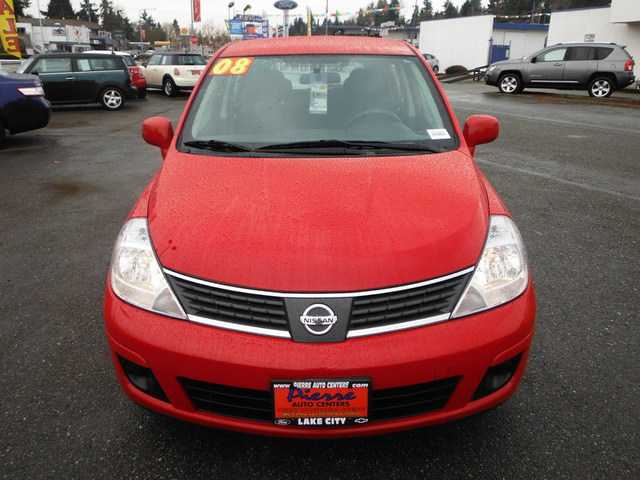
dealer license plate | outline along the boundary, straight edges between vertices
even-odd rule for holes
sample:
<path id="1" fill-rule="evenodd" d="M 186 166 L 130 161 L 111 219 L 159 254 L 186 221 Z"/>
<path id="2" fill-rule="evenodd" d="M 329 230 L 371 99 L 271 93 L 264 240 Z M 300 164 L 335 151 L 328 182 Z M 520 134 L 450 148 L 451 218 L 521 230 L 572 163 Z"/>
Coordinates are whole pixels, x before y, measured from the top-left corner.
<path id="1" fill-rule="evenodd" d="M 201 70 L 193 70 L 190 72 L 194 75 L 201 75 Z"/>
<path id="2" fill-rule="evenodd" d="M 290 381 L 272 381 L 271 386 L 274 408 L 274 423 L 278 425 L 323 426 L 339 426 L 355 424 L 364 424 L 368 423 L 369 395 L 372 382 L 368 379 L 318 379 Z"/>

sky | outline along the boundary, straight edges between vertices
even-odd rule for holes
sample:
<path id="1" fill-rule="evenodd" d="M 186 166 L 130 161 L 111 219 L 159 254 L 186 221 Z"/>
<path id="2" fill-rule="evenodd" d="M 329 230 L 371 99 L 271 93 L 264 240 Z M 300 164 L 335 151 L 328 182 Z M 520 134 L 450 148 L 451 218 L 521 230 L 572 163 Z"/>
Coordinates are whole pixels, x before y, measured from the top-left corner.
<path id="1" fill-rule="evenodd" d="M 157 21 L 161 23 L 171 23 L 176 18 L 180 26 L 187 27 L 190 21 L 190 0 L 112 0 L 114 6 L 123 10 L 132 23 L 139 18 L 141 10 L 147 9 L 148 13 Z M 223 26 L 224 20 L 228 18 L 229 12 L 233 13 L 233 8 L 229 10 L 228 5 L 231 0 L 201 0 L 202 19 L 204 23 Z M 282 12 L 274 7 L 275 0 L 235 0 L 235 13 L 241 13 L 245 6 L 250 4 L 252 8 L 247 12 L 256 15 L 267 14 L 272 22 L 279 24 L 282 20 Z M 365 8 L 369 3 L 377 3 L 377 0 L 329 0 L 329 13 L 337 11 L 341 13 L 356 12 L 361 8 Z M 306 14 L 306 7 L 309 6 L 314 14 L 325 12 L 326 0 L 296 0 L 298 7 L 290 13 L 295 14 Z M 407 18 L 411 16 L 416 0 L 400 0 L 403 15 Z M 45 10 L 50 0 L 31 0 L 31 6 L 27 11 L 35 17 L 38 10 L 37 5 L 39 1 L 41 10 Z M 441 10 L 445 0 L 431 0 L 435 11 Z M 82 0 L 71 0 L 73 9 L 78 9 Z M 465 0 L 451 0 L 459 8 Z M 419 8 L 423 4 L 423 0 L 417 0 Z M 98 4 L 100 0 L 94 0 L 93 4 Z M 199 24 L 195 24 L 196 30 Z"/>

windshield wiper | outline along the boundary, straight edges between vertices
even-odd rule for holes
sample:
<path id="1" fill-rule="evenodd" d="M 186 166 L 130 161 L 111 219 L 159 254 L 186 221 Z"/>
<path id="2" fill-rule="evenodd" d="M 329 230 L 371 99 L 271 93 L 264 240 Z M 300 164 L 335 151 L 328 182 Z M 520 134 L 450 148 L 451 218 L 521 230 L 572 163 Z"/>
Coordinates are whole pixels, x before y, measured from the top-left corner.
<path id="1" fill-rule="evenodd" d="M 440 153 L 442 150 L 413 143 L 390 142 L 376 141 L 362 141 L 358 140 L 351 141 L 335 140 L 321 140 L 296 142 L 267 145 L 256 149 L 256 151 L 267 151 L 290 152 L 317 149 L 339 149 L 365 151 L 378 150 L 420 151 L 428 153 Z"/>
<path id="2" fill-rule="evenodd" d="M 192 147 L 198 149 L 202 149 L 223 152 L 254 152 L 254 149 L 248 147 L 243 145 L 234 143 L 226 142 L 218 140 L 210 140 L 204 141 L 196 140 L 194 141 L 190 141 L 184 142 L 184 146 Z"/>

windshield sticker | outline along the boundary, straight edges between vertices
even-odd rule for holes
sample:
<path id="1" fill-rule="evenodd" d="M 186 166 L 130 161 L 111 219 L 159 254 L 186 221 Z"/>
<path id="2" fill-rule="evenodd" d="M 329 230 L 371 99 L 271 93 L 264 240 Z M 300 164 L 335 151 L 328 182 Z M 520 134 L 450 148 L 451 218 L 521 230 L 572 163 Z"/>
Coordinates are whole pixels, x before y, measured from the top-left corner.
<path id="1" fill-rule="evenodd" d="M 211 70 L 210 75 L 245 75 L 248 71 L 254 59 L 253 57 L 243 57 L 241 58 L 225 58 L 218 61 Z"/>
<path id="2" fill-rule="evenodd" d="M 310 101 L 309 114 L 327 114 L 328 106 L 328 81 L 326 72 L 322 72 L 318 73 L 310 73 Z"/>
<path id="3" fill-rule="evenodd" d="M 433 140 L 437 140 L 450 139 L 451 137 L 449 133 L 446 129 L 428 129 L 427 132 L 431 139 Z"/>

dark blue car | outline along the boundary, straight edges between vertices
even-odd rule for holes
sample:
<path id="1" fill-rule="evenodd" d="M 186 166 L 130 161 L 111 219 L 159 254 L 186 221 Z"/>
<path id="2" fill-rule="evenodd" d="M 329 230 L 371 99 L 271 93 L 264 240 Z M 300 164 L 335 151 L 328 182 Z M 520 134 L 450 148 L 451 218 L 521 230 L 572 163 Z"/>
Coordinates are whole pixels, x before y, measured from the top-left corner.
<path id="1" fill-rule="evenodd" d="M 40 79 L 34 75 L 22 74 L 10 74 L 0 69 L 0 144 L 3 143 L 7 129 L 11 135 L 45 127 L 49 121 L 51 110 L 51 106 L 45 95 Z"/>

